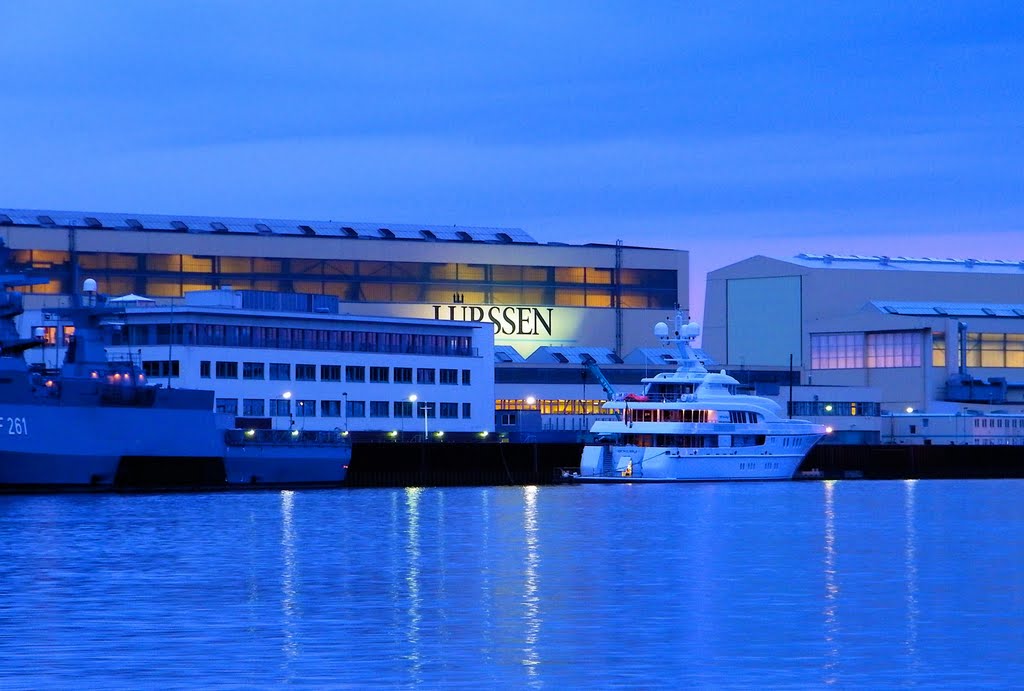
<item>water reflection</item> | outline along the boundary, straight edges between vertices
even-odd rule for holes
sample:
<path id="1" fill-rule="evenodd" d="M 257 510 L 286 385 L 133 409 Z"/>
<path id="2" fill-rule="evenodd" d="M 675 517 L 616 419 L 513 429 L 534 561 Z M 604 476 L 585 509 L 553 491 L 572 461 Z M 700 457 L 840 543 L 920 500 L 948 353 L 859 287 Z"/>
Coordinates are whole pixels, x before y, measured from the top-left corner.
<path id="1" fill-rule="evenodd" d="M 907 616 L 905 643 L 905 649 L 909 662 L 909 673 L 914 674 L 919 671 L 918 627 L 919 613 L 918 579 L 916 525 L 915 518 L 915 497 L 917 480 L 908 480 L 904 481 L 905 497 L 904 502 L 906 530 L 905 545 L 905 573 Z"/>
<path id="2" fill-rule="evenodd" d="M 407 518 L 406 553 L 407 562 L 405 577 L 407 606 L 406 613 L 406 639 L 408 646 L 406 657 L 411 664 L 412 683 L 417 684 L 421 681 L 422 656 L 421 645 L 422 606 L 420 581 L 421 575 L 421 549 L 420 506 L 423 488 L 406 488 L 405 493 Z"/>
<path id="3" fill-rule="evenodd" d="M 537 500 L 539 487 L 534 486 L 523 487 L 524 511 L 524 531 L 526 552 L 524 562 L 524 592 L 523 596 L 525 629 L 524 634 L 524 663 L 529 678 L 533 681 L 537 678 L 539 661 L 538 642 L 541 622 L 539 614 L 540 607 L 538 571 L 540 566 Z"/>
<path id="4" fill-rule="evenodd" d="M 836 481 L 826 479 L 823 483 L 824 489 L 824 566 L 825 588 L 824 625 L 825 632 L 826 656 L 824 667 L 825 674 L 824 683 L 830 685 L 836 684 L 839 660 L 838 637 L 839 632 L 838 611 L 839 587 L 837 579 L 835 532 L 835 515 L 834 496 Z"/>
<path id="5" fill-rule="evenodd" d="M 295 632 L 297 619 L 296 604 L 296 551 L 294 529 L 294 506 L 295 492 L 286 490 L 281 492 L 280 505 L 282 520 L 281 540 L 282 554 L 282 580 L 281 585 L 282 597 L 281 601 L 282 611 L 282 633 L 283 671 L 289 677 L 291 662 L 298 657 L 300 651 Z"/>

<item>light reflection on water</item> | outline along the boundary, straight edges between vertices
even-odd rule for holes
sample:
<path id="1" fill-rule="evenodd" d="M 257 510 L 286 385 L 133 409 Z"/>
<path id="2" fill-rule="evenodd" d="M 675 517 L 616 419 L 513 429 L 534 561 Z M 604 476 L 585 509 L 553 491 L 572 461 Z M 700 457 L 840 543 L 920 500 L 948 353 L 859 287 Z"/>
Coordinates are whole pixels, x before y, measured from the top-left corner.
<path id="1" fill-rule="evenodd" d="M 1024 551 L 1019 540 L 1024 524 L 1019 481 L 858 482 L 366 490 L 115 496 L 5 496 L 0 506 L 0 688 L 81 687 L 392 687 L 439 686 L 676 688 L 680 686 L 1015 686 L 1024 682 Z"/>

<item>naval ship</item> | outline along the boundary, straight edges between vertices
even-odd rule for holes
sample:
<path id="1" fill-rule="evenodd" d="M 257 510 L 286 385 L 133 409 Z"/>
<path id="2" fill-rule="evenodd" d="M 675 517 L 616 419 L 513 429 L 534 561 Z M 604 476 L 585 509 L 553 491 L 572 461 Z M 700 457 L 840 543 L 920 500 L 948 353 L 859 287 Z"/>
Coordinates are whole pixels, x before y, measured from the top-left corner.
<path id="1" fill-rule="evenodd" d="M 106 349 L 113 324 L 123 317 L 123 309 L 106 302 L 96 291 L 96 282 L 88 278 L 71 306 L 47 310 L 75 327 L 62 364 L 56 372 L 29 366 L 25 352 L 42 345 L 41 340 L 20 337 L 14 319 L 24 312 L 22 295 L 10 288 L 47 283 L 48 278 L 5 273 L 8 250 L 0 240 L 0 413 L 0 490 L 57 490 L 187 486 L 196 488 L 334 485 L 343 483 L 351 456 L 351 443 L 339 433 L 290 430 L 229 429 L 215 411 L 213 391 L 168 388 L 150 383 L 135 362 L 109 360 Z"/>

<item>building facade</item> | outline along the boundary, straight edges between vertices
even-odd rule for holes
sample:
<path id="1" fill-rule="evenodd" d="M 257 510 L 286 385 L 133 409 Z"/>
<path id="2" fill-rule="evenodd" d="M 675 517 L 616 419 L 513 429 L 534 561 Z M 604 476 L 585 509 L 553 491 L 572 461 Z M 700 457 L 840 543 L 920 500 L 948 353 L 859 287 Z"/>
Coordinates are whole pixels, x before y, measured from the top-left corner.
<path id="1" fill-rule="evenodd" d="M 492 329 L 487 324 L 337 314 L 337 299 L 331 296 L 223 290 L 190 292 L 181 305 L 161 305 L 132 296 L 114 330 L 107 351 L 112 360 L 129 360 L 140 366 L 150 382 L 168 387 L 214 390 L 216 411 L 234 419 L 234 426 L 308 430 L 329 430 L 409 437 L 476 434 L 493 431 L 494 378 Z M 38 353 L 40 367 L 59 363 L 73 336 L 72 326 L 58 322 L 44 310 L 26 312 L 23 319 L 46 332 L 45 345 Z"/>
<path id="2" fill-rule="evenodd" d="M 786 260 L 757 256 L 712 272 L 708 275 L 704 348 L 734 370 L 788 372 L 791 365 L 799 384 L 876 391 L 879 412 L 884 415 L 945 414 L 954 415 L 1000 415 L 1021 411 L 1024 404 L 1024 262 L 803 254 Z M 889 421 L 878 425 L 883 436 L 906 437 L 906 429 Z M 845 396 L 842 406 L 858 405 Z M 917 433 L 925 426 L 912 421 Z M 823 406 L 825 391 L 817 392 Z M 970 420 L 964 429 L 976 429 Z"/>
<path id="3" fill-rule="evenodd" d="M 510 345 L 527 355 L 540 345 L 607 346 L 621 353 L 641 345 L 634 334 L 644 333 L 678 304 L 687 306 L 688 252 L 620 245 L 541 244 L 519 229 L 364 224 L 336 222 L 0 209 L 0 236 L 10 250 L 12 269 L 34 271 L 52 278 L 50 285 L 32 287 L 27 305 L 45 306 L 47 296 L 69 295 L 86 278 L 94 278 L 105 295 L 135 294 L 163 301 L 181 299 L 186 292 L 226 288 L 335 296 L 344 313 L 452 321 L 475 321 L 491 325 L 496 343 Z"/>

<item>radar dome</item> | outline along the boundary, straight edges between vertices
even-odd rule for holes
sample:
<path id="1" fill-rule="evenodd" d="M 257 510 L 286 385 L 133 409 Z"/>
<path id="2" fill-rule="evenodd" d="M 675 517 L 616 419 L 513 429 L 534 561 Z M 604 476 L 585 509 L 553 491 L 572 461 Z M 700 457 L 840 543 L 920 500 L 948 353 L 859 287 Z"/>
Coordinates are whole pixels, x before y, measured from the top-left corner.
<path id="1" fill-rule="evenodd" d="M 654 333 L 655 337 L 660 339 L 667 338 L 669 333 L 669 329 L 668 325 L 664 322 L 657 322 L 654 327 Z"/>
<path id="2" fill-rule="evenodd" d="M 93 293 L 97 292 L 97 283 L 95 279 L 87 278 L 83 283 L 83 291 L 87 293 Z"/>

